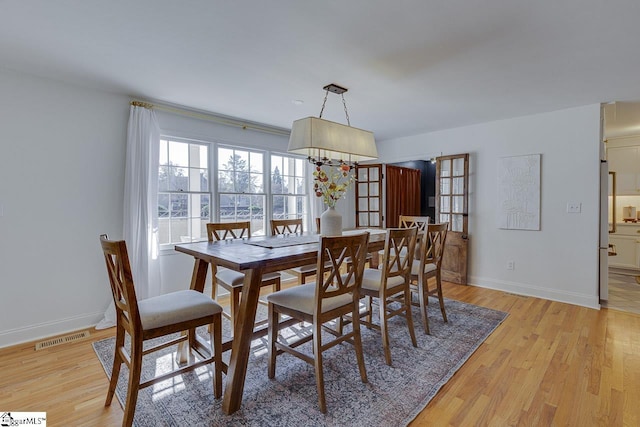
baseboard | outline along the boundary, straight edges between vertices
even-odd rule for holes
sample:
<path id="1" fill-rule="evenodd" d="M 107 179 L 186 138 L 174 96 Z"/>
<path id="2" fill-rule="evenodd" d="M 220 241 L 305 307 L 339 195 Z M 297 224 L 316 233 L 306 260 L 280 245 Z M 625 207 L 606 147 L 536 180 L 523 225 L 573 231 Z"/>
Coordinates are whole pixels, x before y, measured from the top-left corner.
<path id="1" fill-rule="evenodd" d="M 503 291 L 519 295 L 535 297 L 555 301 L 577 305 L 595 309 L 600 309 L 599 297 L 596 295 L 587 295 L 573 292 L 561 291 L 529 285 L 521 283 L 504 281 L 474 276 L 469 276 L 469 284 L 478 287 Z"/>
<path id="2" fill-rule="evenodd" d="M 49 322 L 42 323 L 0 332 L 0 348 L 8 347 L 27 342 L 39 340 L 53 336 L 75 331 L 85 328 L 93 327 L 104 316 L 104 311 L 97 313 L 90 313 Z"/>

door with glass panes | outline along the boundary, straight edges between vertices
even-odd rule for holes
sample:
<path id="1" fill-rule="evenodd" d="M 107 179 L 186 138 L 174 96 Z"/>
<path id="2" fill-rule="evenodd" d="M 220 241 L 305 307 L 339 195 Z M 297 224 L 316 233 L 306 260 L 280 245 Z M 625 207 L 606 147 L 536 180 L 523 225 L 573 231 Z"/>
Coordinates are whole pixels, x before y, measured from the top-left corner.
<path id="1" fill-rule="evenodd" d="M 448 222 L 450 225 L 446 240 L 442 264 L 442 280 L 460 284 L 467 284 L 468 234 L 468 201 L 469 167 L 469 153 L 438 157 L 436 165 L 436 218 L 439 223 Z"/>
<path id="2" fill-rule="evenodd" d="M 356 168 L 356 184 L 355 188 L 356 200 L 356 227 L 382 227 L 383 222 L 382 209 L 382 165 L 377 164 L 375 165 L 358 165 Z"/>

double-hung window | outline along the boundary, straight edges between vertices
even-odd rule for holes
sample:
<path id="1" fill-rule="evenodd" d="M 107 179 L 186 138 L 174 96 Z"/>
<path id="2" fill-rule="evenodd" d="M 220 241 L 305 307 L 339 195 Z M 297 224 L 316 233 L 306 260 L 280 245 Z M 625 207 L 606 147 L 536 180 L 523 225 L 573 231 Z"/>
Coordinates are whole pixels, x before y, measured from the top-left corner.
<path id="1" fill-rule="evenodd" d="M 173 244 L 203 240 L 207 239 L 206 222 L 219 222 L 251 221 L 251 235 L 269 235 L 267 224 L 270 219 L 301 218 L 308 225 L 308 196 L 306 173 L 306 159 L 247 148 L 162 136 L 160 143 L 159 182 L 158 194 L 159 242 L 162 247 L 169 249 Z"/>
<path id="2" fill-rule="evenodd" d="M 217 150 L 217 163 L 219 222 L 251 221 L 251 235 L 266 235 L 265 212 L 266 195 L 264 182 L 265 156 L 263 152 L 231 147 L 220 146 Z"/>
<path id="3" fill-rule="evenodd" d="M 209 181 L 209 145 L 172 139 L 160 139 L 160 151 L 158 193 L 159 244 L 166 245 L 171 243 L 188 242 L 206 239 L 206 223 L 209 222 L 211 209 L 211 197 Z"/>
<path id="4" fill-rule="evenodd" d="M 303 223 L 308 224 L 307 203 L 308 186 L 306 176 L 306 160 L 298 157 L 275 154 L 270 155 L 270 174 L 272 213 L 272 219 L 286 219 L 303 218 Z"/>

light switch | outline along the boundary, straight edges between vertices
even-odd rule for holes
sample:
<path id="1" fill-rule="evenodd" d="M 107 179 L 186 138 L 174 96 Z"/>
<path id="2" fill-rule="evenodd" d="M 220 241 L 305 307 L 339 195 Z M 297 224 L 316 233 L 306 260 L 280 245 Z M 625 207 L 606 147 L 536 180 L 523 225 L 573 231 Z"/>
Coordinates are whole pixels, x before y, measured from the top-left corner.
<path id="1" fill-rule="evenodd" d="M 568 202 L 567 205 L 567 213 L 581 213 L 581 203 L 577 202 Z"/>

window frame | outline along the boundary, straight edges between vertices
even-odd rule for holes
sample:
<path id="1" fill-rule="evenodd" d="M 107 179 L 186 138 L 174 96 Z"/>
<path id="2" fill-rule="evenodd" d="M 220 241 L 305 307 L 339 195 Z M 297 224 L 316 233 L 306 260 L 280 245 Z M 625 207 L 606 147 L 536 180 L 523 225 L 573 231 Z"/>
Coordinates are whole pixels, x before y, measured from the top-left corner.
<path id="1" fill-rule="evenodd" d="M 272 180 L 271 171 L 272 156 L 277 156 L 300 160 L 303 170 L 301 177 L 305 180 L 302 188 L 303 193 L 285 194 L 303 198 L 303 212 L 302 216 L 305 223 L 305 230 L 312 230 L 306 226 L 309 222 L 310 210 L 309 169 L 310 165 L 305 157 L 296 155 L 278 150 L 273 151 L 248 145 L 236 144 L 178 136 L 168 133 L 161 132 L 160 141 L 173 141 L 193 145 L 207 146 L 207 175 L 208 191 L 184 191 L 160 189 L 158 184 L 158 212 L 160 208 L 160 194 L 203 194 L 209 196 L 209 216 L 206 222 L 220 222 L 221 218 L 220 199 L 221 194 L 239 194 L 251 196 L 264 196 L 263 214 L 264 234 L 270 234 L 270 229 L 268 225 L 273 217 L 273 196 L 284 195 L 281 193 L 272 193 L 271 184 Z M 262 192 L 251 192 L 239 193 L 223 191 L 219 191 L 218 184 L 220 168 L 218 164 L 219 148 L 257 153 L 262 155 Z M 173 240 L 169 231 L 169 242 L 159 244 L 160 255 L 174 253 L 174 245 L 186 242 Z M 206 227 L 202 227 L 199 239 L 194 239 L 194 235 L 190 234 L 192 241 L 207 241 Z M 188 212 L 186 219 L 190 220 L 204 217 L 191 217 Z M 251 234 L 256 235 L 253 226 Z M 165 219 L 158 216 L 159 222 Z"/>
<path id="2" fill-rule="evenodd" d="M 170 146 L 171 142 L 183 144 L 187 144 L 187 166 L 174 166 L 179 168 L 192 169 L 204 169 L 201 167 L 196 167 L 191 165 L 192 159 L 189 149 L 193 146 L 198 146 L 205 147 L 207 151 L 206 158 L 206 169 L 207 191 L 186 189 L 172 189 L 170 183 L 166 189 L 161 189 L 159 176 L 158 177 L 158 203 L 157 207 L 158 213 L 158 238 L 160 242 L 160 229 L 162 226 L 161 221 L 165 220 L 165 217 L 160 217 L 159 211 L 161 206 L 160 197 L 165 194 L 169 196 L 168 220 L 169 240 L 167 243 L 159 243 L 160 250 L 173 249 L 174 244 L 186 242 L 173 240 L 173 231 L 174 221 L 171 215 L 172 211 L 171 205 L 173 196 L 180 195 L 187 195 L 187 214 L 184 218 L 187 222 L 187 235 L 185 235 L 191 242 L 203 240 L 202 235 L 206 241 L 206 227 L 202 227 L 203 216 L 201 215 L 203 205 L 200 203 L 200 216 L 195 216 L 191 213 L 193 212 L 192 203 L 192 196 L 208 196 L 208 211 L 209 215 L 207 221 L 211 221 L 212 203 L 211 156 L 211 146 L 209 142 L 185 138 L 171 136 L 162 134 L 158 143 L 160 144 L 159 151 L 161 150 L 163 141 L 167 142 L 167 164 L 161 164 L 161 156 L 158 160 L 158 171 L 159 175 L 163 166 L 171 167 Z M 193 233 L 194 221 L 201 221 L 200 233 Z M 188 180 L 193 179 L 187 173 Z M 199 234 L 200 238 L 194 237 Z"/>
<path id="3" fill-rule="evenodd" d="M 266 178 L 266 172 L 269 165 L 268 160 L 270 153 L 266 150 L 245 146 L 225 144 L 215 144 L 215 153 L 216 161 L 213 165 L 214 169 L 211 173 L 215 178 L 215 199 L 217 206 L 214 217 L 216 222 L 226 222 L 221 216 L 222 207 L 221 198 L 225 195 L 232 196 L 259 197 L 263 197 L 262 208 L 262 228 L 258 229 L 253 226 L 254 222 L 253 216 L 251 213 L 248 219 L 252 224 L 251 231 L 251 235 L 268 235 L 268 222 L 270 218 L 268 214 L 270 207 L 268 198 L 269 190 Z M 219 184 L 220 170 L 219 166 L 220 161 L 219 154 L 220 149 L 233 150 L 233 152 L 240 151 L 248 152 L 249 158 L 249 174 L 257 174 L 251 171 L 251 154 L 253 153 L 262 155 L 262 192 L 248 191 L 249 192 L 235 191 L 220 191 Z M 236 214 L 231 221 L 245 221 L 247 218 L 242 217 L 238 218 L 236 210 Z"/>
<path id="4" fill-rule="evenodd" d="M 309 182 L 310 176 L 308 159 L 302 156 L 289 153 L 284 153 L 275 151 L 269 153 L 269 182 L 270 190 L 269 194 L 271 206 L 270 214 L 273 219 L 275 202 L 275 197 L 287 197 L 297 199 L 299 198 L 303 200 L 302 207 L 302 213 L 296 212 L 289 213 L 286 208 L 288 204 L 284 204 L 285 211 L 283 212 L 284 216 L 276 219 L 287 219 L 302 218 L 305 225 L 304 230 L 310 231 L 309 225 L 310 221 L 310 201 Z M 284 167 L 280 174 L 283 177 L 288 177 L 294 180 L 298 179 L 302 179 L 304 183 L 302 186 L 302 192 L 293 191 L 283 192 L 274 192 L 272 187 L 273 179 L 273 157 L 279 157 L 283 158 L 283 166 L 285 159 L 289 159 L 293 161 L 294 170 L 293 173 L 284 174 Z M 300 174 L 297 173 L 297 163 L 299 160 L 302 170 Z M 293 204 L 297 206 L 296 202 Z"/>

